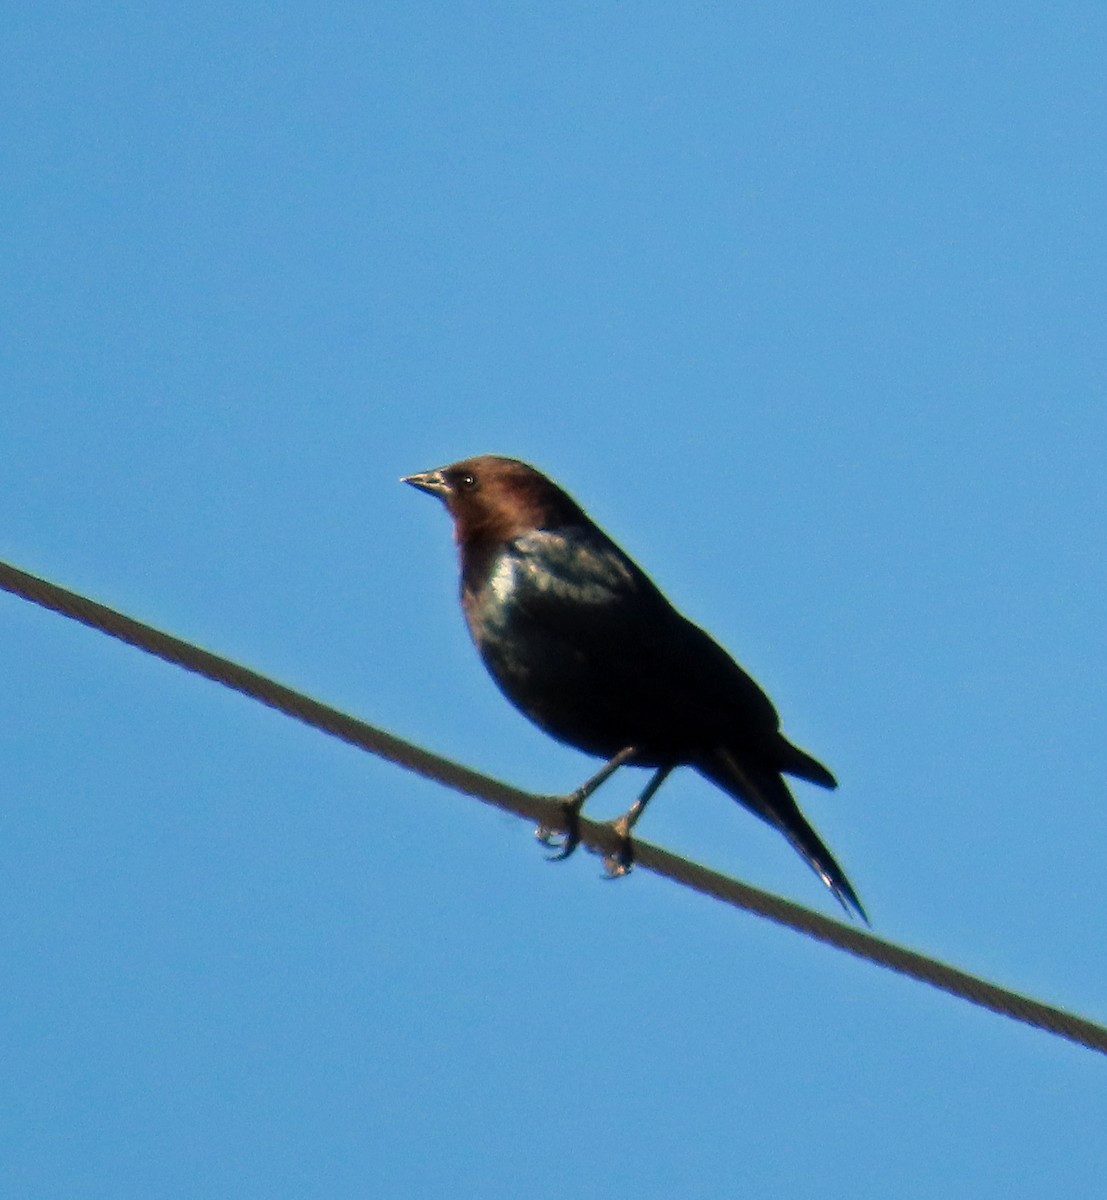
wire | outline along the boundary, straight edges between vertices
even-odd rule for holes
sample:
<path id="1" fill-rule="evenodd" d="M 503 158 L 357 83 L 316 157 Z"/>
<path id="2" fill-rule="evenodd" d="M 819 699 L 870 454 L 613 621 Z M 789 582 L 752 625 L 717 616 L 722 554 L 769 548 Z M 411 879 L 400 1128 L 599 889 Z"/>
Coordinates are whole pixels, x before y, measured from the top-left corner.
<path id="1" fill-rule="evenodd" d="M 251 670 L 0 561 L 0 588 L 239 692 L 326 733 L 465 794 L 552 829 L 564 831 L 564 815 L 557 798 L 526 793 L 400 739 Z M 639 866 L 710 897 L 758 915 L 892 971 L 926 983 L 972 1003 L 1107 1055 L 1107 1027 L 1022 995 L 718 873 L 645 842 L 635 840 L 635 862 Z M 609 825 L 581 818 L 580 841 L 596 852 L 611 853 L 619 849 L 619 839 Z"/>

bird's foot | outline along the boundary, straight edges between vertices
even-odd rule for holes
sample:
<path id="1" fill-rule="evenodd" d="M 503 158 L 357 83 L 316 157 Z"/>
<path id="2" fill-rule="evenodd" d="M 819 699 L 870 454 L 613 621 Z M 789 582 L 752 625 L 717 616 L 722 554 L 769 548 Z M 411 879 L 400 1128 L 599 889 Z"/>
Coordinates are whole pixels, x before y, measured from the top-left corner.
<path id="1" fill-rule="evenodd" d="M 565 827 L 564 831 L 558 831 L 542 824 L 535 830 L 535 837 L 544 845 L 556 852 L 547 856 L 548 861 L 560 861 L 569 857 L 576 849 L 580 841 L 580 815 L 583 799 L 574 794 L 560 801 Z"/>
<path id="2" fill-rule="evenodd" d="M 634 866 L 634 854 L 633 845 L 630 835 L 630 823 L 625 815 L 610 823 L 611 827 L 620 839 L 620 846 L 614 851 L 604 856 L 603 863 L 606 879 L 617 879 L 628 875 Z"/>

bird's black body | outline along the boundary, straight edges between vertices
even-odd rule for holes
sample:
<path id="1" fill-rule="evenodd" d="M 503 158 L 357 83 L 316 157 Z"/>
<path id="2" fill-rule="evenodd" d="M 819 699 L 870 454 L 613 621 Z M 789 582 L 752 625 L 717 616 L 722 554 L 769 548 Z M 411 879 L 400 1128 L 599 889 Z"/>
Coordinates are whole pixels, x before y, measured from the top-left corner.
<path id="1" fill-rule="evenodd" d="M 800 812 L 781 776 L 785 772 L 831 788 L 836 781 L 825 767 L 783 738 L 775 708 L 762 690 L 709 635 L 678 613 L 649 579 L 560 488 L 534 470 L 514 460 L 486 456 L 408 480 L 443 497 L 454 518 L 461 563 L 461 604 L 474 642 L 488 670 L 509 700 L 542 729 L 562 742 L 609 760 L 633 747 L 625 762 L 666 771 L 681 764 L 691 766 L 786 835 L 843 903 L 865 915 L 848 880 Z"/>
<path id="2" fill-rule="evenodd" d="M 627 745 L 637 746 L 636 764 L 653 766 L 686 761 L 691 751 L 741 736 L 755 746 L 778 735 L 776 711 L 761 691 L 706 634 L 679 615 L 652 584 L 605 536 L 592 527 L 534 531 L 514 539 L 489 560 L 480 577 L 465 580 L 461 598 L 472 637 L 488 669 L 511 701 L 551 736 L 590 753 L 609 758 Z"/>

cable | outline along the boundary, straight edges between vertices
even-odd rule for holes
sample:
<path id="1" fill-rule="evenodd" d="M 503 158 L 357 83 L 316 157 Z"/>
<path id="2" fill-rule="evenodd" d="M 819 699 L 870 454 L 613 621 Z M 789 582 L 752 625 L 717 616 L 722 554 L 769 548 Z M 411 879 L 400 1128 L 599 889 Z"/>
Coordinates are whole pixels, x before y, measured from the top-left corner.
<path id="1" fill-rule="evenodd" d="M 565 830 L 558 799 L 526 793 L 404 741 L 237 664 L 142 623 L 84 597 L 0 562 L 0 588 L 239 692 L 326 733 L 465 794 L 552 829 Z M 885 968 L 926 983 L 985 1008 L 1107 1055 L 1107 1027 L 1029 998 L 728 877 L 637 839 L 634 859 L 639 866 L 696 891 L 758 915 Z M 596 852 L 611 853 L 618 849 L 619 839 L 608 825 L 581 818 L 580 841 Z"/>

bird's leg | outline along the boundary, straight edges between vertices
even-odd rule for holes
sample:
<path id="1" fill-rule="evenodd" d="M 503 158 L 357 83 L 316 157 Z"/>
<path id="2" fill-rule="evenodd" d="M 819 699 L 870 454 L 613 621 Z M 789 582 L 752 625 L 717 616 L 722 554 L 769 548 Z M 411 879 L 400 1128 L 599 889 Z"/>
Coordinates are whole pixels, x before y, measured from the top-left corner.
<path id="1" fill-rule="evenodd" d="M 625 814 L 612 823 L 613 830 L 621 837 L 621 845 L 617 851 L 604 857 L 603 864 L 607 877 L 614 879 L 625 875 L 633 868 L 634 858 L 633 846 L 630 837 L 631 831 L 653 796 L 674 768 L 670 765 L 659 767 L 639 797 Z"/>
<path id="2" fill-rule="evenodd" d="M 568 796 L 559 799 L 567 830 L 561 837 L 553 830 L 543 825 L 536 829 L 535 836 L 544 844 L 558 851 L 549 857 L 551 861 L 558 861 L 571 855 L 579 843 L 579 817 L 582 807 L 591 795 L 620 767 L 636 754 L 636 747 L 631 746 L 623 749 L 613 757 L 593 776 Z"/>

